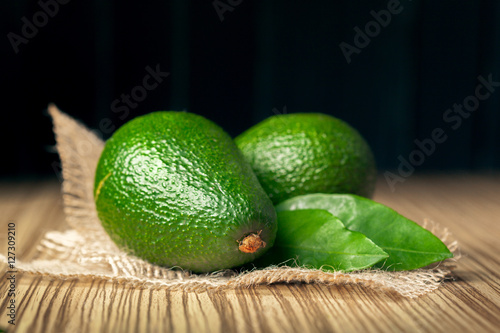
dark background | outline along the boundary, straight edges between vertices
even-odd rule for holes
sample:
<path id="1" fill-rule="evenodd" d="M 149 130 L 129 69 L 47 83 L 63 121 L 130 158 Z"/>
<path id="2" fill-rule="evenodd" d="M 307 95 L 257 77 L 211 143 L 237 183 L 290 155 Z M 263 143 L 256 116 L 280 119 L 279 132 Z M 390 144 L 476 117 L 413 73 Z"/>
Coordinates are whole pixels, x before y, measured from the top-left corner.
<path id="1" fill-rule="evenodd" d="M 220 0 L 229 7 L 216 9 L 212 0 L 132 1 L 74 0 L 59 5 L 58 12 L 44 24 L 39 1 L 16 0 L 2 2 L 0 9 L 1 44 L 0 81 L 2 96 L 1 121 L 2 159 L 0 174 L 4 179 L 55 177 L 54 163 L 58 158 L 51 148 L 54 144 L 51 121 L 44 110 L 49 102 L 54 102 L 63 110 L 109 138 L 112 129 L 137 116 L 157 110 L 187 110 L 204 116 L 218 123 L 233 137 L 263 119 L 278 113 L 323 112 L 343 119 L 359 130 L 373 148 L 381 172 L 398 168 L 400 154 L 406 159 L 416 147 L 413 140 L 429 138 L 433 129 L 442 128 L 448 137 L 415 171 L 488 171 L 500 168 L 500 87 L 454 130 L 442 119 L 445 111 L 474 93 L 480 75 L 500 82 L 500 1 L 433 1 L 401 0 L 401 13 L 392 15 L 390 23 L 371 39 L 368 45 L 352 56 L 349 65 L 339 46 L 342 41 L 354 45 L 355 27 L 364 30 L 366 24 L 374 20 L 370 12 L 386 9 L 389 1 L 284 1 Z M 171 74 L 127 114 L 112 108 L 112 102 L 142 84 L 148 66 Z M 42 21 L 35 36 L 20 44 L 16 53 L 9 38 L 9 32 L 23 37 L 23 17 L 33 23 L 34 17 Z M 110 119 L 111 123 L 103 126 L 103 119 Z"/>

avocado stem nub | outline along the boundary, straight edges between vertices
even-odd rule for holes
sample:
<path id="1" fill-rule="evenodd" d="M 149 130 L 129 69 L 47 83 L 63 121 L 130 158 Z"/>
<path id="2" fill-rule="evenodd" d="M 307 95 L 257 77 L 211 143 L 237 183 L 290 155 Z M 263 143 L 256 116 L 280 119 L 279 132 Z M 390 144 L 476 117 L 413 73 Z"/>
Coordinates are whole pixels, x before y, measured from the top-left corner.
<path id="1" fill-rule="evenodd" d="M 255 253 L 258 249 L 266 247 L 266 243 L 261 239 L 260 235 L 262 231 L 262 230 L 257 233 L 258 234 L 252 233 L 246 236 L 240 241 L 239 242 L 239 250 L 245 253 Z"/>

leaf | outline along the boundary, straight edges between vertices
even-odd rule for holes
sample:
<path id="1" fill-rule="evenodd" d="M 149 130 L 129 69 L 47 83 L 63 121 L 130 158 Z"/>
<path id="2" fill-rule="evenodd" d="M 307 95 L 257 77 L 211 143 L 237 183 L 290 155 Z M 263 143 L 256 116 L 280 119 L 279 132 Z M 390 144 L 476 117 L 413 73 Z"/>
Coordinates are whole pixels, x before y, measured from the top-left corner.
<path id="1" fill-rule="evenodd" d="M 290 259 L 296 259 L 299 265 L 318 268 L 332 269 L 338 271 L 352 271 L 367 268 L 389 256 L 362 233 L 347 230 L 341 221 L 325 210 L 309 209 L 307 210 L 283 211 L 278 214 L 278 232 L 274 246 L 257 264 L 265 266 L 282 263 Z"/>
<path id="2" fill-rule="evenodd" d="M 340 219 L 348 229 L 363 233 L 390 255 L 387 260 L 376 265 L 391 270 L 410 270 L 426 266 L 432 263 L 453 257 L 446 245 L 429 231 L 423 228 L 416 223 L 404 217 L 388 207 L 368 199 L 354 195 L 342 194 L 311 194 L 291 198 L 279 204 L 276 208 L 278 212 L 307 209 L 324 209 Z"/>

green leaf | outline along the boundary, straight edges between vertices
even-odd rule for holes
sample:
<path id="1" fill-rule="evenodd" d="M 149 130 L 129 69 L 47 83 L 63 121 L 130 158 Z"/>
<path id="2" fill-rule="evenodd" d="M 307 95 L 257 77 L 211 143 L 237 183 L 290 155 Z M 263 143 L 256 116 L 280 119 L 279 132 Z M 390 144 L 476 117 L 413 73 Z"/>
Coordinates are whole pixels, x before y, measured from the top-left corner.
<path id="1" fill-rule="evenodd" d="M 278 213 L 278 232 L 274 247 L 256 264 L 266 266 L 272 264 L 279 264 L 291 259 L 296 259 L 299 266 L 303 266 L 341 271 L 351 271 L 366 268 L 388 257 L 388 255 L 363 234 L 346 229 L 342 222 L 327 211 L 315 209 L 307 210 L 283 211 Z"/>
<path id="2" fill-rule="evenodd" d="M 311 194 L 291 198 L 279 204 L 276 208 L 278 212 L 307 209 L 323 209 L 327 210 L 342 221 L 348 229 L 363 233 L 390 255 L 388 259 L 375 266 L 391 270 L 410 270 L 426 266 L 432 263 L 453 257 L 453 255 L 446 246 L 432 233 L 388 207 L 365 198 L 353 195 L 339 194 Z"/>

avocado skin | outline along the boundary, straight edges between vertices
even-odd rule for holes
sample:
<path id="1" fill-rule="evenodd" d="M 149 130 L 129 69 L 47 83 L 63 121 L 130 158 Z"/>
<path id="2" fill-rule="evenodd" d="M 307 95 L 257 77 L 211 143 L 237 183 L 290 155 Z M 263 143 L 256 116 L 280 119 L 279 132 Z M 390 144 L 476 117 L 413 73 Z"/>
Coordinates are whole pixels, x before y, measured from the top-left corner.
<path id="1" fill-rule="evenodd" d="M 117 130 L 107 142 L 98 163 L 95 177 L 94 196 L 99 219 L 112 240 L 121 248 L 130 253 L 155 264 L 168 267 L 178 267 L 200 273 L 230 268 L 252 261 L 261 255 L 273 245 L 277 230 L 276 213 L 271 201 L 262 188 L 252 170 L 231 138 L 218 126 L 201 116 L 186 112 L 160 111 L 135 118 Z M 268 245 L 254 253 L 243 253 L 238 248 L 238 241 L 248 234 L 257 232 Z"/>
<path id="2" fill-rule="evenodd" d="M 275 205 L 287 199 L 300 195 L 316 193 L 349 193 L 371 198 L 374 192 L 376 180 L 376 166 L 373 154 L 367 143 L 356 130 L 343 121 L 328 115 L 317 113 L 296 113 L 292 114 L 272 116 L 257 124 L 237 137 L 235 141 L 247 160 L 251 165 L 265 191 L 266 191 Z"/>

